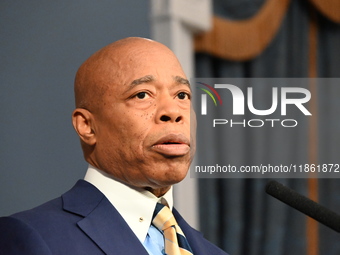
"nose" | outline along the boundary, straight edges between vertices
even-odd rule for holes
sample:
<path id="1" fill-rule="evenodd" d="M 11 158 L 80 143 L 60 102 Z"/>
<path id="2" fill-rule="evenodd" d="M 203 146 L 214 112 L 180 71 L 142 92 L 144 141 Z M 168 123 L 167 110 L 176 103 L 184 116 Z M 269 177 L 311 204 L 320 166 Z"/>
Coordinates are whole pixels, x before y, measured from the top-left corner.
<path id="1" fill-rule="evenodd" d="M 172 122 L 170 121 L 174 120 L 174 122 L 180 122 L 182 120 L 182 116 L 178 115 L 180 116 L 176 116 L 171 114 L 165 114 L 161 116 L 160 121 L 163 122 Z M 171 117 L 172 116 L 174 117 Z"/>
<path id="2" fill-rule="evenodd" d="M 157 116 L 157 121 L 161 123 L 167 123 L 165 122 L 174 123 L 179 123 L 183 121 L 183 117 L 184 117 L 181 109 L 178 105 L 178 103 L 172 98 L 167 100 L 163 99 L 159 102 L 159 104 Z"/>

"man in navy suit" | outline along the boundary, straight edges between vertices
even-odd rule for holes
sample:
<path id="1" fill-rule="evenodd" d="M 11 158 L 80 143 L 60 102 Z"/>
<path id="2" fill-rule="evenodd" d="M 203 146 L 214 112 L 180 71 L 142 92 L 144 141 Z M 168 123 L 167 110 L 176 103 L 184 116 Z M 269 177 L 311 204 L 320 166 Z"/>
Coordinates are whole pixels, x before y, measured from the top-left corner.
<path id="1" fill-rule="evenodd" d="M 201 234 L 190 227 L 173 207 L 172 194 L 172 185 L 184 179 L 195 152 L 194 123 L 190 125 L 191 103 L 191 94 L 190 85 L 176 57 L 166 46 L 151 40 L 139 38 L 127 38 L 108 45 L 91 56 L 78 70 L 75 81 L 75 94 L 76 108 L 73 113 L 73 125 L 80 138 L 84 156 L 89 165 L 85 178 L 77 182 L 73 188 L 58 198 L 33 209 L 0 219 L 0 254 L 22 254 L 41 255 L 58 254 L 63 255 L 74 254 L 139 254 L 164 254 L 164 239 L 162 233 L 151 224 L 153 212 L 157 203 L 161 203 L 172 209 L 174 215 L 195 255 L 206 254 L 212 255 L 227 254 L 203 238 Z"/>

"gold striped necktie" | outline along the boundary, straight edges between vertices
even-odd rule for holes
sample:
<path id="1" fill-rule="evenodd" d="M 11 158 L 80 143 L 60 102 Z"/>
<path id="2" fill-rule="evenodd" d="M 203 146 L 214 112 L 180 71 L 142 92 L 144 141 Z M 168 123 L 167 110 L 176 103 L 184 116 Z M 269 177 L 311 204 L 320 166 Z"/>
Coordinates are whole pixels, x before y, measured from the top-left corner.
<path id="1" fill-rule="evenodd" d="M 153 216 L 152 224 L 162 232 L 164 236 L 165 244 L 165 251 L 167 255 L 192 255 L 193 253 L 190 246 L 184 234 L 177 223 L 171 211 L 168 207 L 163 205 L 164 204 L 157 203 Z"/>

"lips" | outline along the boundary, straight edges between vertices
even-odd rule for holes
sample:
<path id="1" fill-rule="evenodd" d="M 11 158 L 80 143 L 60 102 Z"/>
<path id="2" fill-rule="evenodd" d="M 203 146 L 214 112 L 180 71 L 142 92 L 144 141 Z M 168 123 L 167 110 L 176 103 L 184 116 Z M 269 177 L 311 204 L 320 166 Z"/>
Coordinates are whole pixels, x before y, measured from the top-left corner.
<path id="1" fill-rule="evenodd" d="M 184 135 L 180 134 L 170 134 L 161 138 L 152 146 L 152 150 L 161 154 L 169 157 L 182 156 L 186 154 L 190 151 L 190 143 L 189 141 Z"/>

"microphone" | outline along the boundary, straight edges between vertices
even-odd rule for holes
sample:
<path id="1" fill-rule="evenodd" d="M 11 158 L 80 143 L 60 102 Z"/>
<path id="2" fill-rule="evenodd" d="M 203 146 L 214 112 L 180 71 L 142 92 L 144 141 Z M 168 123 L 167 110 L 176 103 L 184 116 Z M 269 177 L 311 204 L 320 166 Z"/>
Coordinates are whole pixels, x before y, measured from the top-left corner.
<path id="1" fill-rule="evenodd" d="M 308 198 L 287 187 L 276 181 L 272 180 L 272 181 L 268 182 L 265 189 L 267 194 L 272 196 L 303 213 L 334 230 L 337 232 L 340 232 L 340 216 L 334 212 L 322 206 Z"/>

